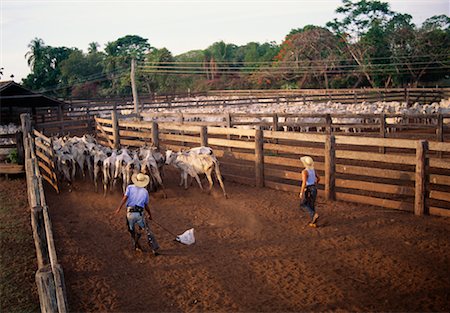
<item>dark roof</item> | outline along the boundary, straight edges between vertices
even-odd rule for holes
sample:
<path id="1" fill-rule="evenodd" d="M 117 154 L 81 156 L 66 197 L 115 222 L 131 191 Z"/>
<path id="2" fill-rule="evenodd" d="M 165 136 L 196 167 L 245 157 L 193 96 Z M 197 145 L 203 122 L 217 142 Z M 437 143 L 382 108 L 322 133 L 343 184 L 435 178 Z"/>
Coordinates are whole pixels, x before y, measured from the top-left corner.
<path id="1" fill-rule="evenodd" d="M 12 81 L 4 81 L 0 83 L 0 107 L 8 107 L 12 106 L 21 107 L 51 107 L 55 106 L 64 105 L 65 103 L 56 99 L 53 99 L 44 95 L 37 93 L 35 93 Z"/>

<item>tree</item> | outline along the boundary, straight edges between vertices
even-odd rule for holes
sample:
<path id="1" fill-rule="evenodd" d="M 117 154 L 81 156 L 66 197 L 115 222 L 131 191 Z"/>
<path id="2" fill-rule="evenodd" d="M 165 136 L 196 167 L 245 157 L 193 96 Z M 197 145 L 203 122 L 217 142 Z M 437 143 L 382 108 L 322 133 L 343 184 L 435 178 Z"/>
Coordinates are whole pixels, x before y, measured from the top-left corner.
<path id="1" fill-rule="evenodd" d="M 112 42 L 108 42 L 105 48 L 104 69 L 105 73 L 109 78 L 111 82 L 111 87 L 107 92 L 110 94 L 123 95 L 127 95 L 131 94 L 129 74 L 132 59 L 139 61 L 144 61 L 146 54 L 151 51 L 152 48 L 147 39 L 141 37 L 136 35 L 127 35 Z"/>
<path id="2" fill-rule="evenodd" d="M 339 66 L 341 55 L 338 38 L 325 28 L 319 27 L 311 27 L 311 24 L 307 28 L 287 34 L 285 41 L 282 43 L 280 51 L 276 57 L 277 61 L 271 70 L 273 77 L 279 80 L 281 79 L 290 82 L 295 82 L 299 88 L 304 88 L 308 83 L 311 86 L 329 88 L 329 76 L 332 71 Z"/>
<path id="3" fill-rule="evenodd" d="M 343 6 L 337 8 L 335 12 L 344 16 L 339 21 L 336 17 L 333 21 L 327 23 L 327 26 L 337 35 L 341 37 L 348 51 L 358 66 L 360 73 L 362 73 L 372 87 L 376 87 L 380 85 L 380 76 L 377 80 L 373 75 L 374 65 L 374 61 L 389 58 L 389 53 L 386 49 L 386 45 L 384 33 L 387 25 L 390 20 L 395 14 L 390 8 L 388 3 L 377 1 L 372 1 L 362 0 L 354 3 L 352 0 L 343 0 Z M 377 69 L 378 73 L 381 70 Z"/>
<path id="4" fill-rule="evenodd" d="M 170 51 L 165 48 L 160 49 L 154 49 L 146 55 L 146 59 L 145 66 L 139 72 L 140 76 L 142 76 L 148 93 L 151 93 L 156 91 L 161 92 L 167 92 L 173 90 L 176 81 L 170 73 L 171 72 L 177 72 L 176 66 L 173 65 L 175 60 Z"/>

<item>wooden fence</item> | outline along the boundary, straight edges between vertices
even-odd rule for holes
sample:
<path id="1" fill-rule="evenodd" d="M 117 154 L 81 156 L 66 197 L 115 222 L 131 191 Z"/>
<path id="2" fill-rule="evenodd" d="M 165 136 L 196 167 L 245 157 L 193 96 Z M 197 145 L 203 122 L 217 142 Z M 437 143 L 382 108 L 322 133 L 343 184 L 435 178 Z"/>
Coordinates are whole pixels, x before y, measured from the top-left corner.
<path id="1" fill-rule="evenodd" d="M 13 134 L 0 134 L 0 174 L 6 174 L 4 175 L 15 174 L 19 174 L 24 172 L 24 155 L 22 137 L 23 139 L 22 132 L 18 132 Z M 17 163 L 3 163 L 14 149 L 17 153 Z"/>
<path id="2" fill-rule="evenodd" d="M 57 193 L 59 193 L 56 164 L 56 156 L 53 148 L 51 139 L 46 136 L 40 132 L 34 129 L 33 134 L 35 137 L 34 145 L 35 143 L 35 153 L 37 158 L 38 164 L 42 177 L 54 188 Z"/>
<path id="3" fill-rule="evenodd" d="M 40 302 L 41 312 L 56 312 L 63 313 L 68 312 L 65 283 L 62 267 L 58 262 L 54 240 L 51 221 L 49 215 L 49 210 L 46 203 L 41 172 L 40 174 L 39 159 L 32 133 L 30 118 L 28 114 L 22 114 L 21 117 L 25 150 L 25 164 L 28 196 L 28 200 L 31 211 L 31 222 L 36 252 L 38 269 L 35 276 Z"/>
<path id="4" fill-rule="evenodd" d="M 206 107 L 227 109 L 236 106 L 246 106 L 254 104 L 266 104 L 300 106 L 305 104 L 330 101 L 339 102 L 345 105 L 353 103 L 384 101 L 395 101 L 411 103 L 417 102 L 424 103 L 438 102 L 442 99 L 450 98 L 450 89 L 418 88 L 414 89 L 383 89 L 319 90 L 294 90 L 286 91 L 282 90 L 223 91 L 216 91 L 208 93 L 209 98 L 183 98 L 167 95 L 163 97 L 141 96 L 139 100 L 141 111 L 149 109 L 169 109 L 200 108 Z M 134 109 L 133 98 L 78 99 L 70 99 L 66 101 L 67 105 L 63 109 L 57 108 L 44 108 L 37 110 L 33 118 L 36 124 L 36 128 L 48 134 L 79 134 L 94 131 L 94 124 L 93 117 L 104 117 L 113 109 L 124 112 L 132 112 Z"/>
<path id="5" fill-rule="evenodd" d="M 117 148 L 121 146 L 139 147 L 145 144 L 150 144 L 167 149 L 180 150 L 196 146 L 205 145 L 212 147 L 222 163 L 222 173 L 227 179 L 251 185 L 293 192 L 298 192 L 301 178 L 300 171 L 302 167 L 299 157 L 303 155 L 312 155 L 316 161 L 314 166 L 323 178 L 319 187 L 319 193 L 331 200 L 336 199 L 413 212 L 418 215 L 427 214 L 450 216 L 450 160 L 444 156 L 450 152 L 450 143 L 416 140 L 381 138 L 361 138 L 330 133 L 313 134 L 255 129 L 242 129 L 167 123 L 122 121 L 113 112 L 112 119 L 96 118 L 97 136 L 99 143 Z"/>

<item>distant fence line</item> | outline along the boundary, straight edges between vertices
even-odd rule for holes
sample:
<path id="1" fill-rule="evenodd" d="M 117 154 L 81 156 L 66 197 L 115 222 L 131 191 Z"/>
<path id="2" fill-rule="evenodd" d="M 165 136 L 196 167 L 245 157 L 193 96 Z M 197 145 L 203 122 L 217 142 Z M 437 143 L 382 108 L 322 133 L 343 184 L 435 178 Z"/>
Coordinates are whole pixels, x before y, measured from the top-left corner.
<path id="1" fill-rule="evenodd" d="M 152 145 L 168 149 L 181 150 L 195 146 L 206 145 L 213 148 L 223 166 L 222 173 L 227 179 L 251 185 L 293 192 L 299 192 L 300 171 L 301 167 L 299 155 L 311 155 L 316 159 L 315 166 L 319 173 L 325 178 L 319 187 L 320 193 L 330 200 L 334 199 L 374 205 L 388 208 L 410 211 L 418 215 L 427 214 L 450 216 L 450 159 L 436 156 L 450 153 L 450 143 L 432 142 L 417 140 L 378 138 L 361 138 L 332 134 L 312 134 L 254 129 L 242 129 L 178 124 L 120 120 L 117 114 L 112 113 L 112 119 L 96 118 L 97 140 L 102 144 L 115 148 L 122 146 L 137 147 L 145 145 Z"/>
<path id="2" fill-rule="evenodd" d="M 391 101 L 410 103 L 431 103 L 450 98 L 450 88 L 437 89 L 433 88 L 418 88 L 414 89 L 358 89 L 344 90 L 340 89 L 332 90 L 249 90 L 211 91 L 206 94 L 194 94 L 187 98 L 180 94 L 160 96 L 156 97 L 145 95 L 140 96 L 139 100 L 141 111 L 152 109 L 178 109 L 199 107 L 223 108 L 242 105 L 257 104 L 283 104 L 300 106 L 304 104 L 330 101 L 345 104 L 364 102 Z M 112 109 L 133 111 L 134 107 L 132 97 L 118 97 L 116 98 L 74 99 L 63 99 L 66 104 L 63 108 L 36 108 L 33 117 L 35 123 L 61 122 L 65 120 L 90 120 L 94 116 L 100 116 L 109 113 Z M 206 95 L 211 98 L 205 100 Z"/>

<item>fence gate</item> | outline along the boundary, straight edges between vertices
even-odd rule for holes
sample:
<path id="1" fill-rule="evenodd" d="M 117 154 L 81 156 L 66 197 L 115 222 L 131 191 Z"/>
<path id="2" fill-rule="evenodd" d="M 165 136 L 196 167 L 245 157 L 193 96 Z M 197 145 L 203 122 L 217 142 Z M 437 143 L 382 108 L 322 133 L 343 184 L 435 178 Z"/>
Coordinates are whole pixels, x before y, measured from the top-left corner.
<path id="1" fill-rule="evenodd" d="M 54 188 L 57 193 L 59 193 L 58 180 L 57 181 L 56 169 L 55 152 L 54 152 L 51 139 L 47 137 L 35 129 L 33 132 L 35 137 L 34 141 L 35 141 L 36 156 L 42 177 Z"/>

